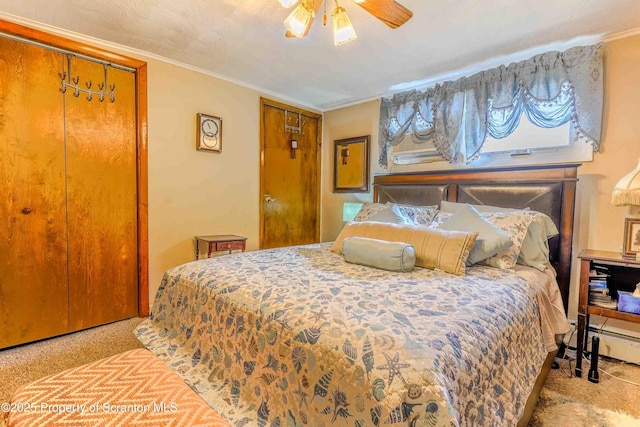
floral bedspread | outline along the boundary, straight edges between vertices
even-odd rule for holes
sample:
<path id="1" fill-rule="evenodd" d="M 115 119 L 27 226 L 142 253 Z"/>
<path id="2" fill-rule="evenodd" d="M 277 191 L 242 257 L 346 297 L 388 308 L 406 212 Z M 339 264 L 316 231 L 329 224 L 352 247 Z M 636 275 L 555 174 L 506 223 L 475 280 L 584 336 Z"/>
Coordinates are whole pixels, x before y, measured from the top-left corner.
<path id="1" fill-rule="evenodd" d="M 464 277 L 418 268 L 411 273 L 394 273 L 344 262 L 341 256 L 330 252 L 330 243 L 242 253 L 188 263 L 166 272 L 150 315 L 135 331 L 140 340 L 186 380 L 214 408 L 237 426 L 385 426 L 516 425 L 547 353 L 544 348 L 535 288 L 513 273 L 490 267 L 470 267 Z"/>

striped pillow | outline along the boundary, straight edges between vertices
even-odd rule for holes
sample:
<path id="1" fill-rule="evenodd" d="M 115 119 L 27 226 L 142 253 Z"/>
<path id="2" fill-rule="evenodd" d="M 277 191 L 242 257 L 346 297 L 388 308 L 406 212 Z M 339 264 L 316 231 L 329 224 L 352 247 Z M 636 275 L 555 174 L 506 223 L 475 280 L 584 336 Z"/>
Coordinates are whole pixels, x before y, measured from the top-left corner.
<path id="1" fill-rule="evenodd" d="M 447 231 L 427 228 L 422 226 L 373 222 L 363 221 L 365 222 L 351 222 L 347 223 L 334 243 L 332 250 L 337 253 L 341 253 L 343 240 L 350 237 L 362 237 L 381 240 L 407 243 L 415 248 L 416 266 L 432 269 L 437 269 L 457 275 L 465 275 L 466 261 L 477 237 L 478 232 Z"/>

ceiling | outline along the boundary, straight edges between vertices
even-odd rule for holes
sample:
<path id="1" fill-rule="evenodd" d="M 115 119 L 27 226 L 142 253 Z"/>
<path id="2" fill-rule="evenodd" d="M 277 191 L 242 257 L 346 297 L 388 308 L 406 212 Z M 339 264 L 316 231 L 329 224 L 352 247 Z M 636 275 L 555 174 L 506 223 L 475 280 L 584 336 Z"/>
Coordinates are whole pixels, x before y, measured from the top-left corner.
<path id="1" fill-rule="evenodd" d="M 339 2 L 347 9 L 359 37 L 356 41 L 340 47 L 333 46 L 330 15 L 333 2 L 328 1 L 329 24 L 323 28 L 321 17 L 317 17 L 308 36 L 303 39 L 286 39 L 282 22 L 289 12 L 272 0 L 0 0 L 0 17 L 18 17 L 136 49 L 204 70 L 209 73 L 323 111 L 457 76 L 554 49 L 563 49 L 579 43 L 591 43 L 605 36 L 640 28 L 640 0 L 538 0 L 534 1 L 500 0 L 399 0 L 415 14 L 403 27 L 392 30 L 349 0 Z"/>

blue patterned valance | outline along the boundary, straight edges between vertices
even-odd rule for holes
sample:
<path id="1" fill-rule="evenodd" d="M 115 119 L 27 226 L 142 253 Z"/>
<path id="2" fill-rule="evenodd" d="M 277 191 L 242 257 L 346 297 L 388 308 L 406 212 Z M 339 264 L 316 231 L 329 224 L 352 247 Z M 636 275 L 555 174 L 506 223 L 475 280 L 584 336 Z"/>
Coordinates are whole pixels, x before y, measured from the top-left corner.
<path id="1" fill-rule="evenodd" d="M 516 129 L 523 113 L 534 125 L 547 128 L 556 127 L 570 122 L 572 139 L 582 138 L 593 145 L 594 152 L 599 149 L 602 115 L 603 69 L 601 45 L 581 47 L 575 47 L 563 52 L 550 52 L 538 55 L 524 61 L 480 72 L 472 76 L 442 83 L 423 91 L 413 90 L 396 94 L 389 98 L 383 98 L 381 102 L 379 132 L 380 166 L 387 167 L 387 152 L 390 146 L 397 145 L 408 133 L 416 144 L 432 141 L 442 156 L 451 162 L 469 162 L 478 154 L 488 135 L 496 139 L 505 138 Z"/>

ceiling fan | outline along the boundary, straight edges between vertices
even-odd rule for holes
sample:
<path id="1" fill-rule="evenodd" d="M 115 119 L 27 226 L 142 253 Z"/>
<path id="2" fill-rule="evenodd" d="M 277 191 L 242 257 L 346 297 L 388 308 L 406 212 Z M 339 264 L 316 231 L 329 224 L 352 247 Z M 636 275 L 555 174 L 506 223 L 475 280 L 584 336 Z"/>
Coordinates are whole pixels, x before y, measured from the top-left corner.
<path id="1" fill-rule="evenodd" d="M 324 0 L 278 0 L 283 7 L 288 8 L 298 4 L 284 21 L 287 31 L 285 36 L 302 38 L 307 35 L 316 15 L 317 15 Z M 388 26 L 393 29 L 400 27 L 413 16 L 412 12 L 394 0 L 352 0 L 358 5 Z M 335 0 L 335 7 L 332 14 L 334 42 L 336 46 L 344 44 L 356 39 L 357 36 L 345 9 L 338 4 L 338 0 Z M 325 3 L 324 22 L 325 26 L 327 19 Z"/>

